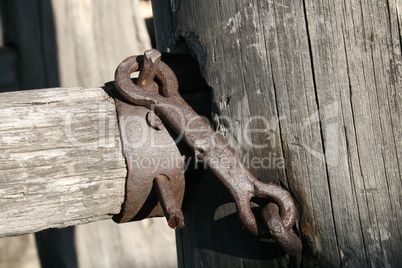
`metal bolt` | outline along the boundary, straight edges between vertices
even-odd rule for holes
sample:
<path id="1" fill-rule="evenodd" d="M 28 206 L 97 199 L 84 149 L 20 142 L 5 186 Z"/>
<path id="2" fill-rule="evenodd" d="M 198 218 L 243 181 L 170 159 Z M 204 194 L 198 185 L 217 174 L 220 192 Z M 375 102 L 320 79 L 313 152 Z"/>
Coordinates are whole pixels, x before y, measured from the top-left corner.
<path id="1" fill-rule="evenodd" d="M 164 125 L 161 119 L 157 116 L 155 112 L 151 110 L 151 111 L 147 113 L 146 118 L 148 125 L 153 128 L 157 130 L 162 130 L 164 127 Z"/>
<path id="2" fill-rule="evenodd" d="M 161 54 L 158 50 L 153 49 L 145 51 L 143 58 L 143 65 L 140 72 L 139 76 L 137 80 L 137 84 L 140 88 L 147 89 L 149 88 L 152 83 L 155 76 L 158 70 L 159 64 L 161 61 Z"/>

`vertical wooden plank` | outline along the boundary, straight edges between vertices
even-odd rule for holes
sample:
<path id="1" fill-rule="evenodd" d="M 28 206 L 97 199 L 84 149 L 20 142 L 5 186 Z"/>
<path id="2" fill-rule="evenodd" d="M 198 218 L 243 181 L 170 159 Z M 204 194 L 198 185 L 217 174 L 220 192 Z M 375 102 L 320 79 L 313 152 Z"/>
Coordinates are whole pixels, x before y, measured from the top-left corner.
<path id="1" fill-rule="evenodd" d="M 18 80 L 20 89 L 29 89 L 59 86 L 57 47 L 55 41 L 53 14 L 51 11 L 51 4 L 49 0 L 39 1 L 41 0 L 27 1 L 18 0 L 14 1 L 1 1 L 3 28 L 4 45 L 15 48 L 18 53 Z"/>
<path id="2" fill-rule="evenodd" d="M 33 235 L 22 235 L 24 236 L 13 237 L 9 237 L 0 239 L 0 267 L 5 268 L 11 267 L 28 268 L 40 268 L 40 264 L 38 259 L 36 250 L 35 245 L 35 240 Z"/>
<path id="3" fill-rule="evenodd" d="M 16 90 L 18 89 L 18 85 L 17 64 L 17 52 L 13 49 L 4 47 L 0 47 L 0 92 Z"/>
<path id="4" fill-rule="evenodd" d="M 258 33 L 252 24 L 245 24 L 243 31 L 239 31 L 241 17 L 258 10 L 253 10 L 246 4 L 239 8 L 238 3 L 232 5 L 215 2 L 199 3 L 188 1 L 176 7 L 176 11 L 170 10 L 174 29 L 169 33 L 157 33 L 158 48 L 175 53 L 183 51 L 176 51 L 174 42 L 186 44 L 197 59 L 208 83 L 213 89 L 213 98 L 216 129 L 227 139 L 256 175 L 265 181 L 277 181 L 283 177 L 284 171 L 281 162 L 282 150 L 276 145 L 280 143 L 279 136 L 274 134 L 279 132 L 278 126 L 271 124 L 276 122 L 276 114 L 275 105 L 266 105 L 270 102 L 274 102 L 274 92 L 264 92 L 264 87 L 270 76 L 262 76 L 261 71 L 254 69 L 253 65 L 263 68 L 267 65 L 266 61 L 253 62 L 256 58 L 255 44 Z M 199 267 L 211 265 L 222 267 L 273 267 L 281 265 L 275 259 L 280 258 L 281 253 L 276 245 L 259 240 L 244 230 L 236 215 L 236 211 L 232 198 L 214 176 L 208 173 L 187 195 L 185 211 L 187 227 L 183 230 L 178 232 L 180 248 L 179 255 L 182 262 L 181 267 Z M 158 20 L 168 16 L 164 8 L 154 3 L 155 26 L 159 27 Z M 251 159 L 256 159 L 263 156 L 269 167 L 262 169 L 250 165 Z M 247 128 L 270 129 L 268 133 L 261 132 L 251 136 L 243 130 Z M 169 41 L 158 39 L 161 34 L 171 37 Z M 251 144 L 255 142 L 262 148 L 253 149 Z M 248 53 L 241 48 L 250 45 Z M 252 115 L 260 116 L 253 120 L 249 120 Z M 213 27 L 202 27 L 198 25 L 213 25 Z M 256 98 L 255 91 L 260 91 L 260 95 Z M 168 48 L 160 46 L 168 43 Z M 264 155 L 264 151 L 269 151 L 269 154 Z M 261 138 L 265 141 L 260 143 Z M 249 70 L 246 75 L 245 70 Z"/>
<path id="5" fill-rule="evenodd" d="M 320 106 L 336 102 L 339 108 L 338 114 L 342 128 L 338 135 L 338 143 L 339 156 L 337 165 L 327 165 L 328 174 L 338 247 L 342 263 L 355 266 L 382 267 L 395 267 L 399 265 L 401 256 L 395 249 L 401 246 L 402 236 L 398 221 L 401 219 L 400 198 L 401 181 L 400 162 L 396 152 L 401 135 L 400 120 L 401 108 L 390 104 L 390 101 L 400 103 L 401 82 L 393 78 L 401 76 L 400 64 L 401 60 L 400 47 L 400 39 L 395 37 L 395 29 L 390 26 L 397 20 L 398 12 L 389 8 L 393 1 L 365 1 L 360 4 L 354 3 L 331 3 L 319 2 L 314 5 L 306 2 L 306 12 L 309 23 L 311 52 L 313 59 L 317 97 Z M 332 138 L 324 131 L 324 141 Z M 325 21 L 316 19 L 326 17 Z M 394 116 L 399 113 L 399 120 Z"/>
<path id="6" fill-rule="evenodd" d="M 290 190 L 300 208 L 300 227 L 304 248 L 301 260 L 281 258 L 281 265 L 347 267 L 398 267 L 402 260 L 397 250 L 402 247 L 400 194 L 401 188 L 401 71 L 401 25 L 400 2 L 393 0 L 352 2 L 319 0 L 311 1 L 234 1 L 230 3 L 185 0 L 153 3 L 158 47 L 165 52 L 186 53 L 186 49 L 198 60 L 202 73 L 213 92 L 215 127 L 231 144 L 242 158 L 247 156 L 246 160 L 268 158 L 274 156 L 284 161 L 266 167 L 249 165 L 252 172 L 265 181 L 279 181 Z M 279 258 L 281 254 L 249 257 L 246 250 L 230 251 L 233 245 L 247 244 L 249 248 L 262 247 L 257 240 L 252 242 L 238 236 L 235 225 L 239 224 L 235 217 L 221 225 L 220 221 L 235 213 L 229 197 L 224 202 L 225 190 L 208 179 L 196 185 L 190 193 L 192 203 L 187 203 L 185 209 L 187 228 L 180 232 L 181 266 L 201 267 L 218 263 L 223 267 L 257 267 L 268 259 Z M 249 136 L 248 127 L 258 131 Z"/>
<path id="7" fill-rule="evenodd" d="M 143 20 L 139 8 L 139 0 L 126 0 L 117 2 L 112 0 L 104 0 L 100 1 L 90 0 L 78 0 L 74 1 L 53 1 L 53 10 L 55 17 L 60 71 L 61 85 L 68 87 L 74 86 L 103 85 L 105 82 L 114 80 L 114 72 L 118 64 L 128 56 L 136 54 L 142 54 L 146 49 L 150 48 L 150 40 Z"/>

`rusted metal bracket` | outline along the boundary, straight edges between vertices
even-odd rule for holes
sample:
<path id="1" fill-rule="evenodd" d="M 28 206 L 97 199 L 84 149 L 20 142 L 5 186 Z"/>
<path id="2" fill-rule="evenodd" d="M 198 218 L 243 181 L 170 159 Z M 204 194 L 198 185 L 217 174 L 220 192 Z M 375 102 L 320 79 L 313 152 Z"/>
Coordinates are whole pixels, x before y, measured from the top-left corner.
<path id="1" fill-rule="evenodd" d="M 256 179 L 253 175 L 243 164 L 233 151 L 211 127 L 183 100 L 178 92 L 178 85 L 176 77 L 172 70 L 162 61 L 160 52 L 156 50 L 147 50 L 143 56 L 133 56 L 126 59 L 118 66 L 115 76 L 115 86 L 120 95 L 131 104 L 139 105 L 144 107 L 132 106 L 123 102 L 118 103 L 120 126 L 124 137 L 126 129 L 122 117 L 126 116 L 125 111 L 136 108 L 128 113 L 137 113 L 147 125 L 139 127 L 134 127 L 128 132 L 131 137 L 143 136 L 146 127 L 152 130 L 150 134 L 160 134 L 158 140 L 165 141 L 173 139 L 166 129 L 167 125 L 191 148 L 198 159 L 202 159 L 226 187 L 233 197 L 241 220 L 247 229 L 256 236 L 265 232 L 258 226 L 255 216 L 252 211 L 250 202 L 253 197 L 264 198 L 268 200 L 268 204 L 262 209 L 262 216 L 269 232 L 289 255 L 298 255 L 302 249 L 301 241 L 292 230 L 296 220 L 297 212 L 293 199 L 287 191 L 279 186 L 271 183 L 267 184 Z M 136 169 L 130 162 L 129 149 L 123 139 L 125 153 L 129 170 L 127 185 L 127 197 L 119 222 L 142 218 L 146 216 L 161 216 L 161 208 L 171 227 L 180 228 L 184 226 L 184 221 L 181 207 L 184 191 L 184 166 L 168 169 L 164 169 L 158 166 L 155 171 L 140 168 Z M 160 159 L 161 155 L 168 152 L 174 154 L 173 159 L 183 159 L 178 150 L 170 147 L 165 151 L 150 144 L 146 144 L 138 149 L 142 157 Z M 134 84 L 130 74 L 140 70 L 140 75 Z M 159 197 L 161 206 L 156 205 L 155 196 L 152 196 L 152 189 Z M 149 199 L 153 200 L 152 206 L 148 204 Z"/>
<path id="2" fill-rule="evenodd" d="M 126 196 L 121 213 L 115 216 L 114 220 L 119 223 L 144 219 L 145 218 L 165 215 L 171 228 L 184 228 L 184 219 L 181 207 L 184 194 L 184 163 L 185 157 L 181 155 L 171 135 L 159 117 L 150 109 L 128 103 L 121 99 L 115 98 L 124 153 L 128 169 L 128 174 L 126 184 Z M 152 55 L 148 59 L 146 53 L 145 57 L 139 57 L 138 61 L 143 62 L 146 67 L 137 80 L 137 84 L 145 90 L 156 89 L 157 85 L 153 82 Z M 152 76 L 151 83 L 147 83 L 147 76 Z"/>

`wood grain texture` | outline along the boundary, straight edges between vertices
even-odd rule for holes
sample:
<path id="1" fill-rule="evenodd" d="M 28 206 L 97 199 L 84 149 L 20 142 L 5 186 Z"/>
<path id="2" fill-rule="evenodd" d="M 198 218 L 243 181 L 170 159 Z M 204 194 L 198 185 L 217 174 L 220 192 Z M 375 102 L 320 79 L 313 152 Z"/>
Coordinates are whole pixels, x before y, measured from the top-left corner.
<path id="1" fill-rule="evenodd" d="M 52 88 L 32 91 L 20 91 L 0 93 L 1 104 L 0 109 L 0 193 L 1 199 L 0 236 L 10 236 L 33 232 L 48 228 L 61 227 L 85 223 L 110 218 L 119 212 L 124 198 L 124 188 L 126 172 L 125 160 L 122 155 L 114 101 L 102 88 Z"/>
<path id="2" fill-rule="evenodd" d="M 304 249 L 301 257 L 287 259 L 278 252 L 262 254 L 260 250 L 265 244 L 242 235 L 240 225 L 234 216 L 235 208 L 225 190 L 212 179 L 205 179 L 195 186 L 185 212 L 187 228 L 179 232 L 181 267 L 200 267 L 218 264 L 222 267 L 261 267 L 265 265 L 312 267 L 398 267 L 402 262 L 401 211 L 401 114 L 402 63 L 401 56 L 401 2 L 394 0 L 337 1 L 316 0 L 312 1 L 247 1 L 239 0 L 230 2 L 184 0 L 180 1 L 159 1 L 153 5 L 158 48 L 166 52 L 190 53 L 198 60 L 205 79 L 213 91 L 215 125 L 243 159 L 270 158 L 273 164 L 262 168 L 250 165 L 251 171 L 263 181 L 276 181 L 287 187 L 294 197 L 300 212 L 299 231 L 303 240 Z M 258 131 L 250 136 L 247 130 L 250 126 Z M 283 159 L 281 165 L 272 158 Z"/>

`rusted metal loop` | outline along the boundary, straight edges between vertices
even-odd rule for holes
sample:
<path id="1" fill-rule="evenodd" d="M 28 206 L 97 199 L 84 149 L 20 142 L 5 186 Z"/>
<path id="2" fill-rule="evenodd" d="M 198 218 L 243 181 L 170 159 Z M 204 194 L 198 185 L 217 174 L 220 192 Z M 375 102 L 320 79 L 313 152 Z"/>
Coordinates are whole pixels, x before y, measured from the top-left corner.
<path id="1" fill-rule="evenodd" d="M 302 245 L 301 241 L 296 234 L 292 231 L 292 226 L 288 227 L 285 227 L 281 218 L 279 214 L 279 207 L 274 203 L 268 203 L 268 205 L 262 209 L 262 215 L 264 221 L 268 227 L 270 233 L 274 239 L 284 250 L 288 255 L 295 256 L 300 254 L 302 250 Z"/>
<path id="2" fill-rule="evenodd" d="M 254 183 L 256 187 L 256 192 L 255 197 L 262 197 L 271 198 L 276 204 L 280 209 L 280 217 L 282 221 L 283 226 L 287 229 L 291 229 L 294 225 L 296 221 L 297 215 L 297 209 L 295 205 L 294 201 L 289 192 L 283 188 L 277 185 L 270 183 L 267 184 L 257 180 Z"/>
<path id="3" fill-rule="evenodd" d="M 295 223 L 297 215 L 297 209 L 289 192 L 278 185 L 271 183 L 264 183 L 257 179 L 244 165 L 229 146 L 225 145 L 224 141 L 214 131 L 215 143 L 220 145 L 211 148 L 205 147 L 203 158 L 211 169 L 218 177 L 227 188 L 234 198 L 239 214 L 240 218 L 248 230 L 255 235 L 258 235 L 258 229 L 256 220 L 251 208 L 250 202 L 253 197 L 264 198 L 274 202 L 280 207 L 280 215 L 286 227 L 291 228 Z M 230 160 L 230 163 L 223 162 L 219 164 L 220 159 Z"/>
<path id="4" fill-rule="evenodd" d="M 130 76 L 133 72 L 139 71 L 142 66 L 144 56 L 132 56 L 125 59 L 117 68 L 115 74 L 115 86 L 120 94 L 130 102 L 150 108 L 154 104 L 165 103 L 165 99 L 179 95 L 178 90 L 178 85 L 177 80 L 173 72 L 169 67 L 169 66 L 162 62 L 158 63 L 158 69 L 155 75 L 160 82 L 161 86 L 161 94 L 148 90 L 143 89 L 133 83 Z"/>
<path id="5" fill-rule="evenodd" d="M 289 193 L 286 190 L 279 186 L 271 183 L 267 184 L 261 182 L 257 180 L 253 180 L 255 190 L 248 193 L 237 189 L 235 193 L 231 192 L 234 196 L 237 209 L 239 213 L 240 218 L 248 230 L 255 235 L 258 235 L 258 229 L 256 221 L 255 216 L 252 211 L 250 202 L 252 197 L 267 198 L 276 203 L 278 208 L 278 216 L 281 221 L 284 228 L 288 229 L 292 228 L 296 220 L 297 214 L 297 210 L 293 200 Z"/>

